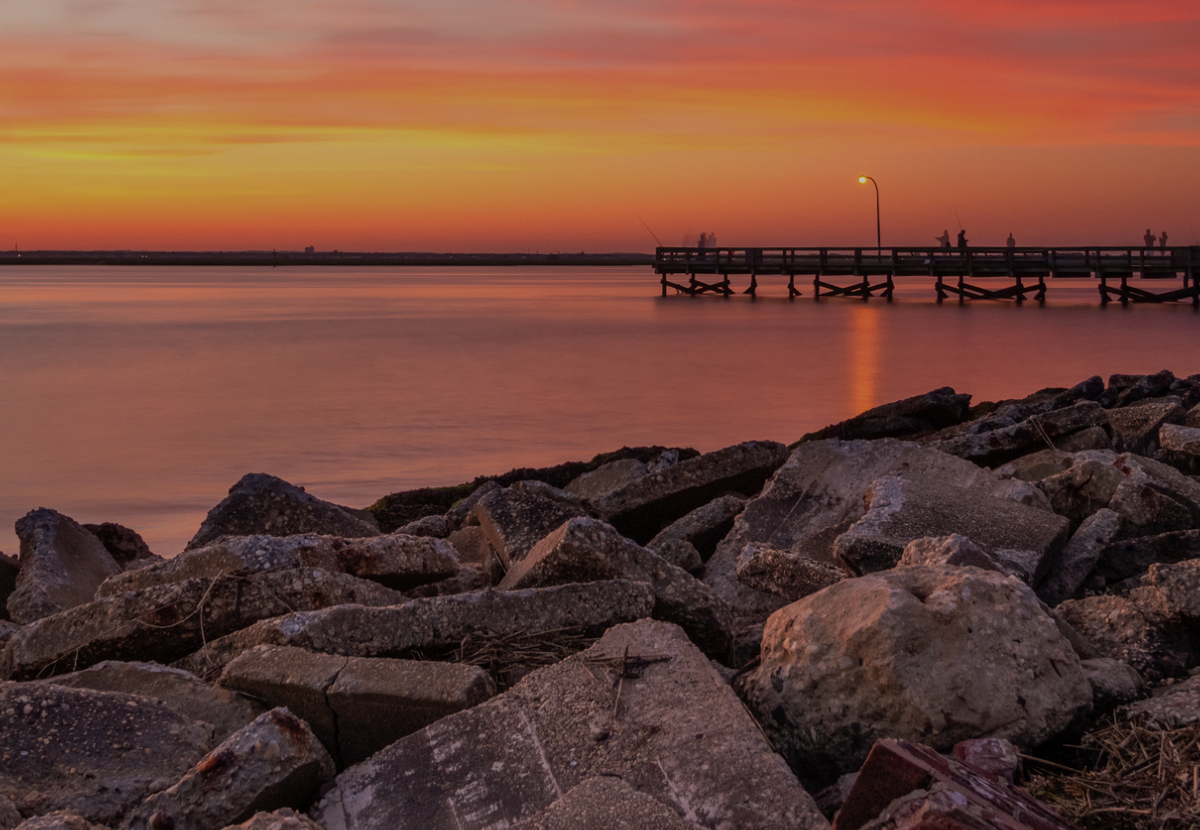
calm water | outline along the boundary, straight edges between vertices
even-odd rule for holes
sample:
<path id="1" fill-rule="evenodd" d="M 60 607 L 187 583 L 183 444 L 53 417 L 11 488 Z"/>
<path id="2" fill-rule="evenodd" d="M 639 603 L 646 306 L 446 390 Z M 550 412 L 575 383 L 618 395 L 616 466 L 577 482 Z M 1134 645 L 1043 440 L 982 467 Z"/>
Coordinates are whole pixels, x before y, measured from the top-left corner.
<path id="1" fill-rule="evenodd" d="M 662 297 L 650 269 L 220 269 L 216 268 L 12 267 L 0 269 L 0 551 L 17 553 L 13 522 L 34 506 L 53 507 L 83 522 L 115 521 L 138 529 L 157 553 L 174 556 L 232 484 L 245 472 L 268 472 L 302 485 L 318 497 L 358 507 L 390 492 L 591 456 L 627 444 L 687 445 L 706 451 L 751 438 L 786 441 L 877 404 L 947 385 L 984 400 L 1020 396 L 1044 386 L 1067 386 L 1093 374 L 1171 370 L 1181 375 L 1200 372 L 1200 318 L 1188 305 L 1100 309 L 1093 283 L 1054 282 L 1046 307 L 983 302 L 934 304 L 928 282 L 902 283 L 895 302 L 810 299 L 787 302 L 782 284 L 768 282 L 758 300 Z"/>

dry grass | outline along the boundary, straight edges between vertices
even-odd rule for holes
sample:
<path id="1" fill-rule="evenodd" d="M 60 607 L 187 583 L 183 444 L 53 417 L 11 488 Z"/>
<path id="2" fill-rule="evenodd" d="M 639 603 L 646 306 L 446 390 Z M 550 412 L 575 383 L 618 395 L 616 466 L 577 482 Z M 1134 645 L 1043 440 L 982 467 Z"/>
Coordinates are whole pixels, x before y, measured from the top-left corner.
<path id="1" fill-rule="evenodd" d="M 454 661 L 477 666 L 487 671 L 495 680 L 499 689 L 505 689 L 530 670 L 555 664 L 572 655 L 589 648 L 599 637 L 588 636 L 576 629 L 564 629 L 536 634 L 501 634 L 474 633 L 467 636 L 453 654 Z"/>
<path id="2" fill-rule="evenodd" d="M 1124 721 L 1094 730 L 1085 737 L 1082 748 L 1100 752 L 1095 768 L 1078 772 L 1045 764 L 1029 777 L 1023 786 L 1037 797 L 1086 830 L 1182 830 L 1200 827 L 1200 723 L 1171 730 L 1157 730 Z"/>

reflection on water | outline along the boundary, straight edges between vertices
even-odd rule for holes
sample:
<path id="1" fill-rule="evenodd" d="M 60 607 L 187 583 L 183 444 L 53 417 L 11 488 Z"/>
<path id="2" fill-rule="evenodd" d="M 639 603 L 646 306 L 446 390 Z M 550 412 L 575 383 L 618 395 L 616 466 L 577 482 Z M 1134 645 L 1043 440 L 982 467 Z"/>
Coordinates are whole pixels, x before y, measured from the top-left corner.
<path id="1" fill-rule="evenodd" d="M 483 474 L 588 457 L 627 444 L 684 445 L 707 451 L 750 438 L 788 441 L 877 404 L 949 385 L 980 400 L 1021 395 L 1043 386 L 1067 386 L 1098 372 L 1197 372 L 1198 317 L 1189 306 L 1099 308 L 1093 283 L 1053 284 L 1046 307 L 1005 303 L 935 304 L 927 282 L 900 283 L 895 303 L 833 299 L 786 301 L 786 285 L 763 279 L 759 298 L 663 297 L 650 269 L 447 269 L 7 267 L 0 274 L 0 550 L 16 553 L 12 523 L 31 508 L 47 505 L 87 522 L 116 521 L 136 528 L 164 556 L 177 553 L 210 509 L 245 472 L 271 472 L 334 502 L 360 507 L 389 492 L 416 486 L 452 484 Z"/>

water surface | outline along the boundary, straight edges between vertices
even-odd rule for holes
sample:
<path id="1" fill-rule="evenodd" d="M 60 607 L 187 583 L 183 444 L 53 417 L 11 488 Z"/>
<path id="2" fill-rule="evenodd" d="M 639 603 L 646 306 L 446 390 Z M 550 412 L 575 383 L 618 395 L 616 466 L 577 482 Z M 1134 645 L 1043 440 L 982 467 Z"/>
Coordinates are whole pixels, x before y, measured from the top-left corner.
<path id="1" fill-rule="evenodd" d="M 325 499 L 361 508 L 386 493 L 419 486 L 451 484 L 510 469 L 586 458 L 627 444 L 683 445 L 706 451 L 753 438 L 786 441 L 880 403 L 948 385 L 983 400 L 1021 396 L 1044 386 L 1069 386 L 1090 375 L 1170 369 L 1180 376 L 1200 372 L 1200 318 L 1189 305 L 1100 307 L 1094 282 L 1053 281 L 1046 306 L 982 301 L 936 304 L 928 280 L 901 282 L 896 301 L 812 300 L 810 285 L 791 303 L 782 282 L 764 281 L 758 298 L 660 297 L 657 279 L 647 268 L 232 268 L 40 266 L 0 268 L 0 551 L 17 553 L 13 522 L 33 507 L 53 507 L 83 522 L 115 521 L 138 529 L 157 553 L 174 556 L 232 484 L 246 472 L 274 473 Z"/>

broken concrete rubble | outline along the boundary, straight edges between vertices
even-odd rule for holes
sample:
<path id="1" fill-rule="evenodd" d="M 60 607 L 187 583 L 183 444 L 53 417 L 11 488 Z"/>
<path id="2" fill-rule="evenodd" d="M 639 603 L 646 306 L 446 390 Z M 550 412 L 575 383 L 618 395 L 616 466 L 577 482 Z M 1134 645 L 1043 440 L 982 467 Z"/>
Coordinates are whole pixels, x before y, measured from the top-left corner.
<path id="1" fill-rule="evenodd" d="M 545 536 L 571 518 L 587 516 L 586 511 L 578 498 L 566 492 L 540 482 L 519 482 L 508 488 L 494 490 L 484 495 L 471 510 L 507 569 L 520 561 Z"/>
<path id="2" fill-rule="evenodd" d="M 737 560 L 736 571 L 738 580 L 751 588 L 780 597 L 788 602 L 792 602 L 844 579 L 849 575 L 840 567 L 827 562 L 811 559 L 803 553 L 780 549 L 766 543 L 751 543 L 746 545 Z"/>
<path id="3" fill-rule="evenodd" d="M 1165 424 L 1182 424 L 1187 413 L 1179 398 L 1170 398 L 1142 401 L 1135 405 L 1110 410 L 1108 414 L 1109 425 L 1112 430 L 1114 449 L 1120 452 L 1129 452 L 1147 456 L 1153 455 L 1159 446 L 1158 436 L 1160 428 Z"/>
<path id="4" fill-rule="evenodd" d="M 481 827 L 529 819 L 596 775 L 614 775 L 700 827 L 826 828 L 814 802 L 768 744 L 732 692 L 680 629 L 670 624 L 646 620 L 612 628 L 591 649 L 527 676 L 513 689 L 472 709 L 450 716 L 399 741 L 341 775 L 313 813 L 330 830 Z"/>
<path id="5" fill-rule="evenodd" d="M 1047 446 L 1047 442 L 1089 428 L 1107 424 L 1107 412 L 1097 402 L 1083 401 L 1061 409 L 1035 414 L 1013 425 L 976 433 L 966 433 L 934 442 L 932 446 L 942 451 L 987 467 L 994 467 Z"/>
<path id="6" fill-rule="evenodd" d="M 672 540 L 687 541 L 695 547 L 704 561 L 708 560 L 715 550 L 716 546 L 730 531 L 737 516 L 745 507 L 746 499 L 732 495 L 720 496 L 690 512 L 659 532 L 645 545 L 653 551 Z"/>
<path id="7" fill-rule="evenodd" d="M 1050 573 L 1037 590 L 1039 597 L 1052 607 L 1074 596 L 1095 567 L 1103 550 L 1117 538 L 1121 527 L 1120 516 L 1112 510 L 1102 508 L 1084 520 L 1068 542 Z"/>
<path id="8" fill-rule="evenodd" d="M 511 825 L 510 830 L 623 830 L 696 830 L 701 826 L 679 816 L 675 810 L 652 797 L 635 789 L 619 777 L 610 774 L 586 780 L 567 791 L 563 796 L 535 815 Z"/>

